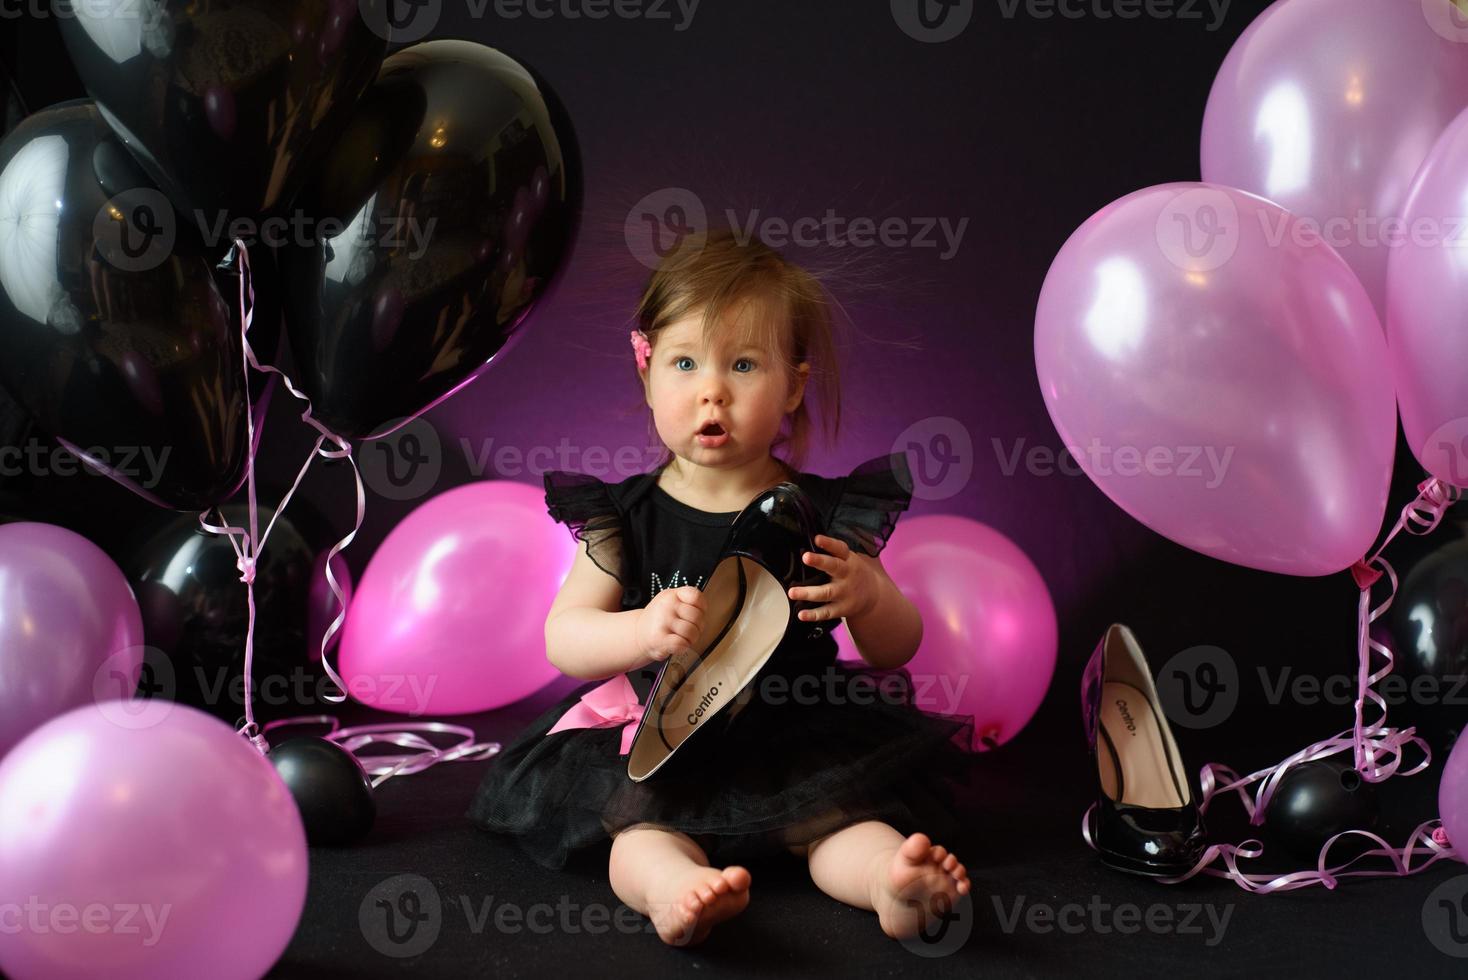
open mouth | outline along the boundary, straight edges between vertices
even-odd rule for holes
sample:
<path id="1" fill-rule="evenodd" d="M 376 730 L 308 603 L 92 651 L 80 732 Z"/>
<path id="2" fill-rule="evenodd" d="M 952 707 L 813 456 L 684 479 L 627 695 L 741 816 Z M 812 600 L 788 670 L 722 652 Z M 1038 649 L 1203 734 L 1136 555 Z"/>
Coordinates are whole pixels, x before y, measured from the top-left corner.
<path id="1" fill-rule="evenodd" d="M 699 431 L 698 435 L 705 436 L 718 436 L 726 434 L 724 429 L 719 423 L 711 421 L 703 426 Z"/>

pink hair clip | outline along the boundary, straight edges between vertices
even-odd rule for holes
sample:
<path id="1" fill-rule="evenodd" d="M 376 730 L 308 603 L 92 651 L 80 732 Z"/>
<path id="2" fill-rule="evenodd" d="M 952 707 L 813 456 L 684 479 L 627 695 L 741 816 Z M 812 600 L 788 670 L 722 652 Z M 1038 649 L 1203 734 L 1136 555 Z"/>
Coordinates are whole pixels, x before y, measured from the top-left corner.
<path id="1" fill-rule="evenodd" d="M 637 364 L 639 368 L 646 368 L 651 351 L 651 345 L 645 334 L 640 329 L 631 331 L 630 339 L 636 355 Z"/>

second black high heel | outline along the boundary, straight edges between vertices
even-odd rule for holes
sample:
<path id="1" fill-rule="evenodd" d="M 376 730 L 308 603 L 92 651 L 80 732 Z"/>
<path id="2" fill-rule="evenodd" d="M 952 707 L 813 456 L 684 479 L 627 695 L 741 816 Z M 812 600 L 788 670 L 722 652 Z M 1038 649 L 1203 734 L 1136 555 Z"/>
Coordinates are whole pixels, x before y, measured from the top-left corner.
<path id="1" fill-rule="evenodd" d="M 1087 829 L 1102 862 L 1115 869 L 1150 876 L 1166 877 L 1185 873 L 1195 865 L 1204 848 L 1204 825 L 1192 796 L 1186 772 L 1139 644 L 1128 627 L 1113 623 L 1093 652 L 1081 680 L 1083 723 L 1101 788 Z"/>

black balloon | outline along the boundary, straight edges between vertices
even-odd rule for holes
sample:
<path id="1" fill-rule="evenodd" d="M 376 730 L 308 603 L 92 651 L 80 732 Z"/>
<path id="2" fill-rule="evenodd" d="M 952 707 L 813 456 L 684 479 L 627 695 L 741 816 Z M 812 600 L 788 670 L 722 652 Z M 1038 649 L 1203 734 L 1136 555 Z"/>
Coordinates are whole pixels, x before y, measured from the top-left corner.
<path id="1" fill-rule="evenodd" d="M 356 106 L 344 134 L 313 170 L 296 203 L 326 234 L 306 245 L 292 241 L 278 251 L 288 334 L 300 375 L 297 381 L 312 399 L 316 417 L 345 437 L 370 438 L 386 435 L 471 380 L 521 335 L 523 322 L 565 263 L 574 237 L 582 198 L 579 157 L 569 119 L 551 89 L 529 69 L 499 51 L 472 42 L 443 40 L 415 45 L 387 57 L 375 82 Z"/>
<path id="2" fill-rule="evenodd" d="M 1299 858 L 1313 862 L 1317 860 L 1321 846 L 1332 836 L 1346 830 L 1372 830 L 1379 816 L 1375 788 L 1364 780 L 1357 771 L 1339 759 L 1325 758 L 1292 766 L 1280 780 L 1267 808 L 1265 824 L 1271 835 Z"/>
<path id="3" fill-rule="evenodd" d="M 354 102 L 373 78 L 387 50 L 386 33 L 371 29 L 368 14 L 387 0 L 163 0 L 98 11 L 96 4 L 59 1 L 70 13 L 57 18 L 66 47 L 87 90 L 155 182 L 208 235 L 211 245 L 227 245 L 228 232 L 213 232 L 235 218 L 257 219 L 286 210 L 314 156 L 330 145 Z"/>
<path id="4" fill-rule="evenodd" d="M 1377 683 L 1379 693 L 1396 695 L 1388 698 L 1388 724 L 1399 729 L 1413 724 L 1436 748 L 1447 751 L 1468 722 L 1468 541 L 1456 525 L 1445 525 L 1437 533 L 1445 537 L 1434 550 L 1407 570 L 1390 612 L 1392 650 L 1395 660 L 1393 674 Z"/>
<path id="5" fill-rule="evenodd" d="M 239 342 L 201 239 L 138 168 L 91 102 L 75 100 L 38 112 L 22 122 L 0 145 L 0 235 L 7 239 L 0 253 L 0 382 L 34 416 L 39 426 L 84 460 L 158 506 L 199 511 L 230 497 L 244 481 L 247 442 L 245 390 Z"/>
<path id="6" fill-rule="evenodd" d="M 358 759 L 335 742 L 316 737 L 298 737 L 286 741 L 270 750 L 269 757 L 280 777 L 290 791 L 301 813 L 309 845 L 330 845 L 351 843 L 369 832 L 373 825 L 376 811 L 370 779 Z"/>
<path id="7" fill-rule="evenodd" d="M 136 593 L 143 619 L 146 654 L 140 693 L 194 706 L 232 724 L 239 721 L 245 713 L 243 694 L 244 646 L 248 616 L 246 589 L 236 565 L 237 557 L 227 537 L 203 531 L 194 515 L 139 533 L 145 540 L 121 563 Z M 322 707 L 321 695 L 336 691 L 307 655 L 308 596 L 316 551 L 293 526 L 288 510 L 275 521 L 259 557 L 254 579 L 255 625 L 253 640 L 252 707 L 257 721 L 269 720 Z M 235 527 L 247 527 L 247 504 L 223 504 L 224 517 Z M 271 508 L 258 507 L 258 525 L 262 534 L 269 521 Z"/>

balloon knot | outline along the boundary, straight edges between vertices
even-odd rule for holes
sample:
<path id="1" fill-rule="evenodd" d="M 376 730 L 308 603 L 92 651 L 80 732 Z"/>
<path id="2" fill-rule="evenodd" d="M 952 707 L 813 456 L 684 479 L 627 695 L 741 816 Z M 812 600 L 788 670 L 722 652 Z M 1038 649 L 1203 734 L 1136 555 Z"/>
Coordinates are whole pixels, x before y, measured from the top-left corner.
<path id="1" fill-rule="evenodd" d="M 248 585 L 252 584 L 255 578 L 256 562 L 253 557 L 247 555 L 243 555 L 237 558 L 236 567 L 241 573 L 241 581 Z"/>
<path id="2" fill-rule="evenodd" d="M 1434 843 L 1444 847 L 1451 846 L 1447 833 L 1443 827 L 1436 827 L 1432 833 L 1432 839 Z"/>
<path id="3" fill-rule="evenodd" d="M 1381 571 L 1372 567 L 1364 560 L 1359 560 L 1349 568 L 1359 589 L 1367 591 L 1382 575 Z"/>

